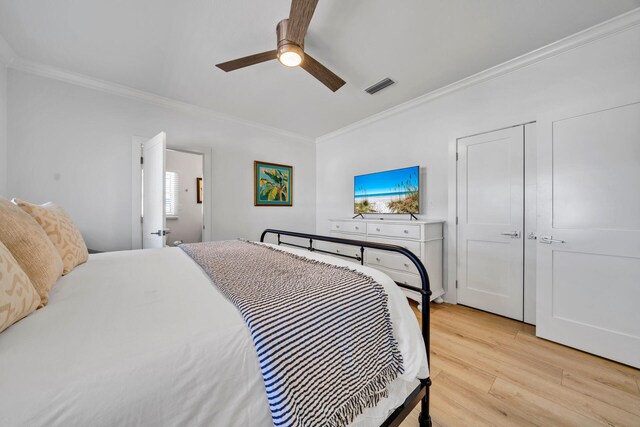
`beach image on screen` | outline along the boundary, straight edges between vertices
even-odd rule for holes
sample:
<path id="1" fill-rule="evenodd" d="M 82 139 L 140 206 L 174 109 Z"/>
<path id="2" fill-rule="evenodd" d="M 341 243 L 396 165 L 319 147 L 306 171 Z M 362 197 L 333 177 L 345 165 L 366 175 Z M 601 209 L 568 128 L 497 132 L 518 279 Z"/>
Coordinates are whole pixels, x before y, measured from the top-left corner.
<path id="1" fill-rule="evenodd" d="M 363 214 L 370 213 L 419 213 L 419 166 L 359 176 L 354 177 L 354 212 Z"/>

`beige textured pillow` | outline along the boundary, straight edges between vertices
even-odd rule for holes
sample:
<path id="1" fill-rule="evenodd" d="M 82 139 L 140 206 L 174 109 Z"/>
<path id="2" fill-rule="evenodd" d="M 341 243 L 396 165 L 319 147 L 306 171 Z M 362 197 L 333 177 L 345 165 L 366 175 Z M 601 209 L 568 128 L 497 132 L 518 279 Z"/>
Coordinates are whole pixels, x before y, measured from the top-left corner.
<path id="1" fill-rule="evenodd" d="M 41 299 L 41 304 L 46 305 L 48 301 L 48 293 L 50 289 L 62 273 L 63 265 L 61 258 L 53 244 L 49 239 L 41 226 L 29 215 L 8 200 L 0 197 L 0 240 L 9 250 L 22 269 L 26 273 Z"/>
<path id="2" fill-rule="evenodd" d="M 43 205 L 37 205 L 28 203 L 14 198 L 13 202 L 33 217 L 44 230 L 58 252 L 63 262 L 63 275 L 67 274 L 72 271 L 75 267 L 87 261 L 88 257 L 88 251 L 82 236 L 73 221 L 63 209 L 54 203 L 47 203 Z"/>
<path id="3" fill-rule="evenodd" d="M 40 304 L 41 299 L 28 277 L 20 267 L 15 259 L 7 248 L 0 241 L 0 332 L 26 316 L 36 310 Z"/>

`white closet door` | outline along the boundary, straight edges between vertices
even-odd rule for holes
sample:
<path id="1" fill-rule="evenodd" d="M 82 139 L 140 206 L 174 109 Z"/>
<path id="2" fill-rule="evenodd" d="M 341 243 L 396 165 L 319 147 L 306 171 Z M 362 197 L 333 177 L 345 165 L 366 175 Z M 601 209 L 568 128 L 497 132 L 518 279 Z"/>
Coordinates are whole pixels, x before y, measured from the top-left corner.
<path id="1" fill-rule="evenodd" d="M 523 232 L 524 128 L 519 126 L 476 136 L 460 139 L 458 145 L 458 302 L 467 305 L 523 321 Z"/>
<path id="2" fill-rule="evenodd" d="M 536 315 L 538 336 L 574 347 L 640 368 L 640 104 L 636 103 L 586 114 L 568 114 L 561 118 L 547 118 L 538 123 L 538 213 L 537 294 Z"/>
<path id="3" fill-rule="evenodd" d="M 144 143 L 142 151 L 143 155 L 143 223 L 142 230 L 143 236 L 142 243 L 144 249 L 153 248 L 160 248 L 165 246 L 167 232 L 166 227 L 165 185 L 165 164 L 166 142 L 166 134 L 162 132 Z"/>

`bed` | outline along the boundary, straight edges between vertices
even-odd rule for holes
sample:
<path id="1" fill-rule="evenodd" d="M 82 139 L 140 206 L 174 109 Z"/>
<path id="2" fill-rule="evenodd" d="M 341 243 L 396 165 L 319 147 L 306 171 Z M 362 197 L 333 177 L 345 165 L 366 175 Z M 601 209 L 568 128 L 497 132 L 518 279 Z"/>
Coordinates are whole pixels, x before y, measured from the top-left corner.
<path id="1" fill-rule="evenodd" d="M 89 261 L 60 279 L 51 292 L 49 304 L 0 334 L 0 412 L 5 426 L 144 425 L 268 426 L 273 424 L 255 351 L 247 326 L 237 309 L 220 293 L 200 267 L 179 248 L 91 254 Z M 419 326 L 402 292 L 388 276 L 376 270 L 300 248 L 268 245 L 307 258 L 359 270 L 380 283 L 389 297 L 388 305 L 395 337 L 404 362 L 404 373 L 389 385 L 389 396 L 357 417 L 351 426 L 398 425 L 418 401 L 422 401 L 421 425 L 431 425 L 428 413 L 428 355 Z M 268 229 L 265 233 L 277 234 L 279 244 L 283 243 L 281 235 L 321 240 L 331 238 Z M 425 271 L 425 295 L 428 302 L 428 279 Z M 341 242 L 364 247 L 367 242 Z"/>

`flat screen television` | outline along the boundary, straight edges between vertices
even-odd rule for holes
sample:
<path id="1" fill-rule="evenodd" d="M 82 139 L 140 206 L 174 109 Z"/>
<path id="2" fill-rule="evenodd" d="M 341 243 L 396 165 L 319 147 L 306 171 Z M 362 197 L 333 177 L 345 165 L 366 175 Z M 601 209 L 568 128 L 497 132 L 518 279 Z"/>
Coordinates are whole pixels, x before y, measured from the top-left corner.
<path id="1" fill-rule="evenodd" d="M 357 176 L 354 177 L 354 214 L 419 214 L 420 209 L 419 196 L 420 192 L 419 183 L 419 166 L 392 170 Z"/>

